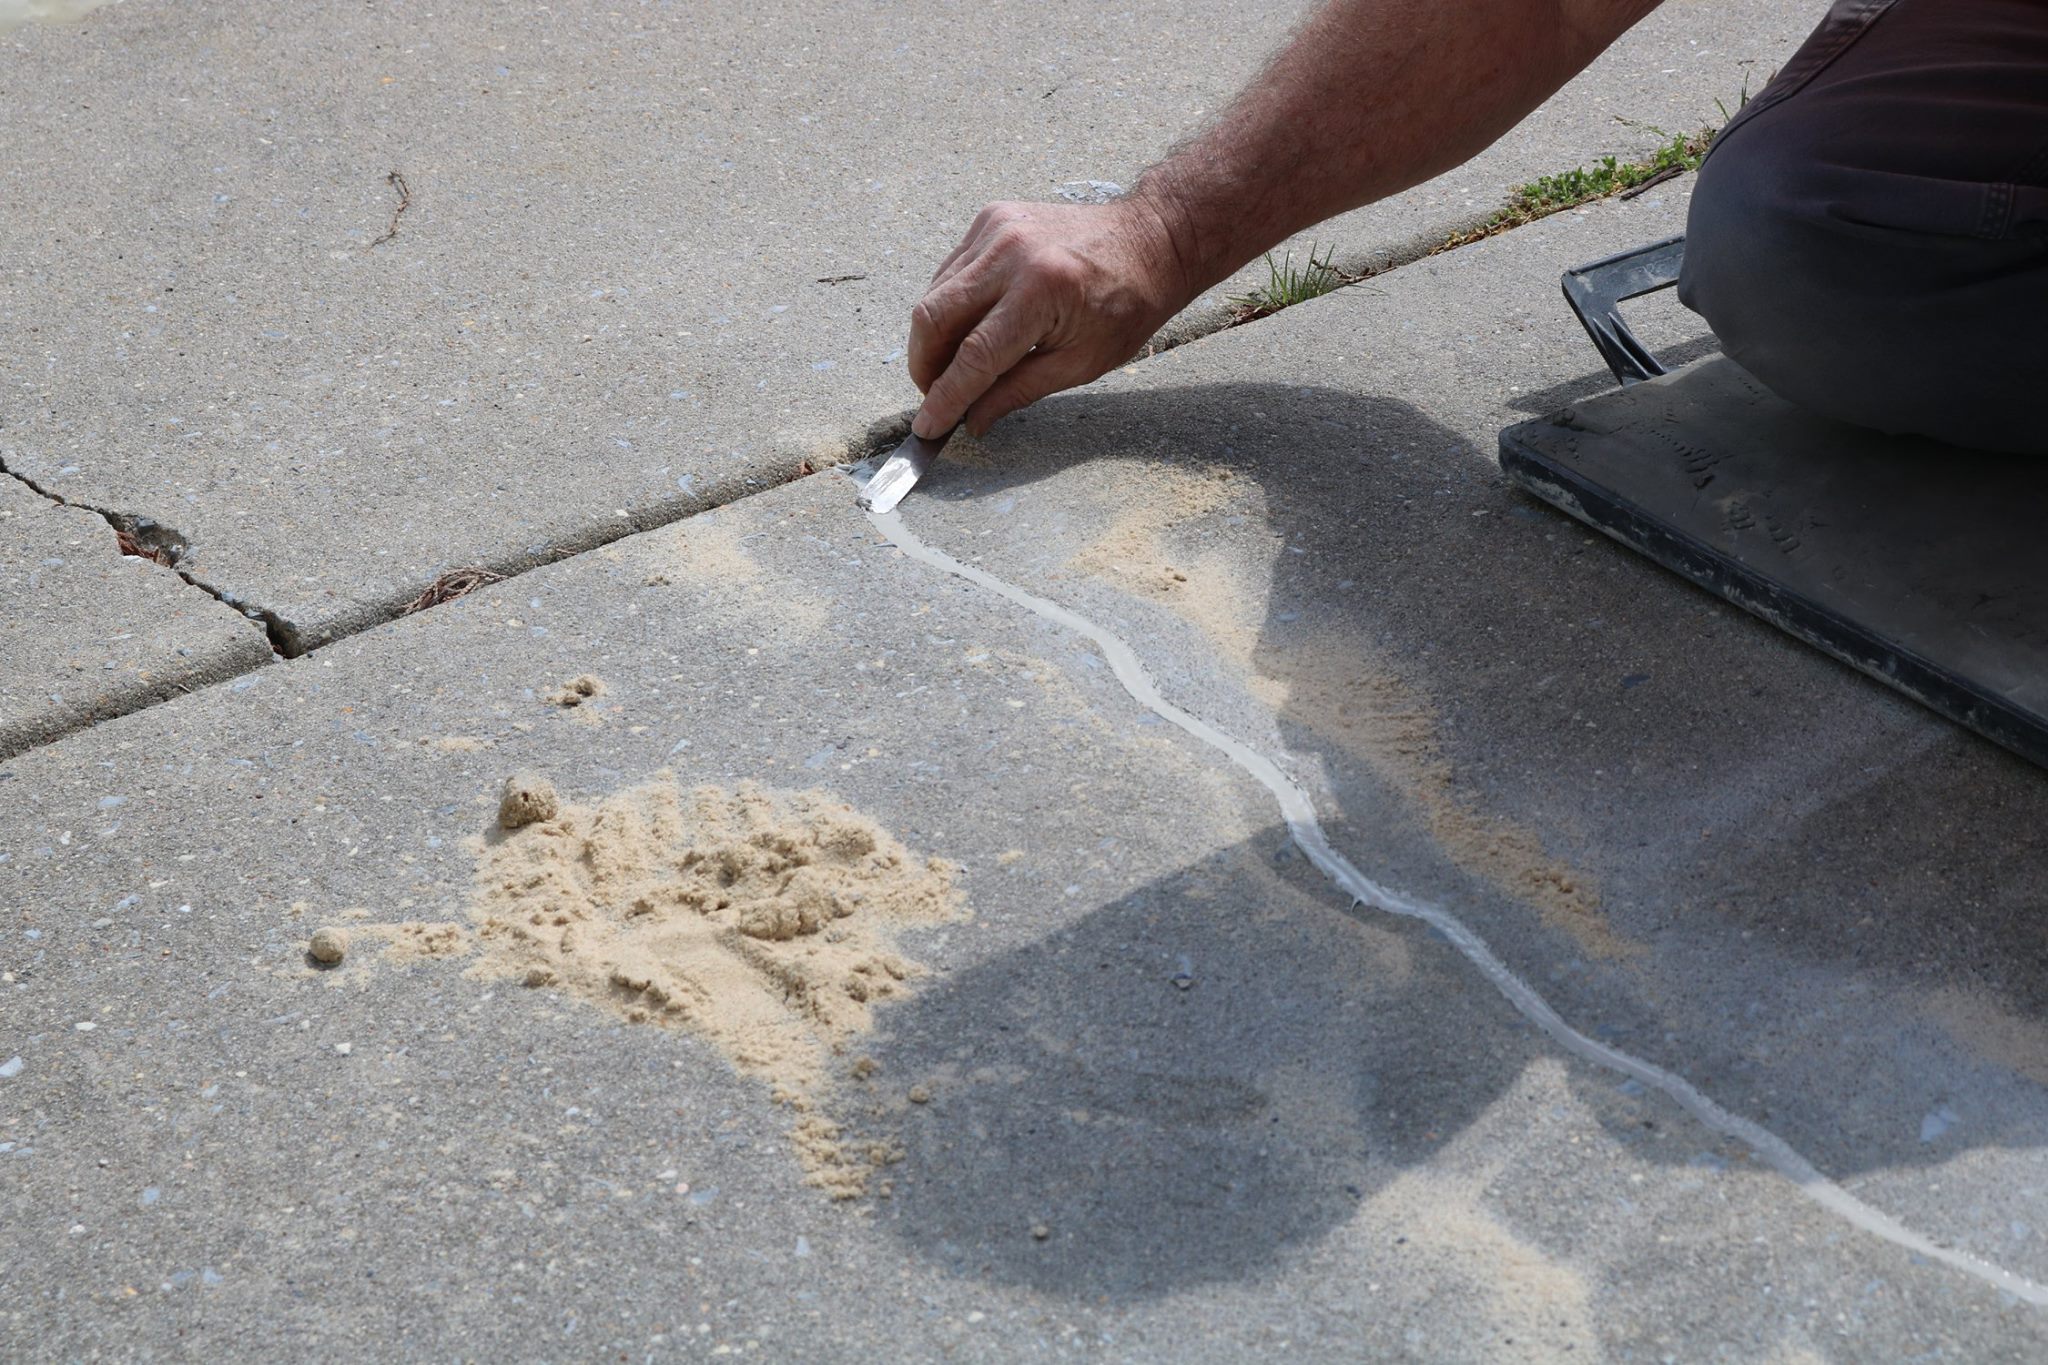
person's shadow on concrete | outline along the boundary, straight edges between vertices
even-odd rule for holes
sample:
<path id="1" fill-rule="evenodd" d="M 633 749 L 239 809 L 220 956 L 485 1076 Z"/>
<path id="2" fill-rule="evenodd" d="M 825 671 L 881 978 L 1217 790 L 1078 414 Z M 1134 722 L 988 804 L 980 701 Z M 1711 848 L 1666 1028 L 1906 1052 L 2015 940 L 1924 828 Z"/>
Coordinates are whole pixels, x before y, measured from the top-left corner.
<path id="1" fill-rule="evenodd" d="M 1946 1159 L 1963 1146 L 2048 1143 L 2048 1106 L 1993 1045 L 1979 1057 L 1966 1037 L 1893 1047 L 1873 983 L 1913 982 L 1983 998 L 1998 1018 L 2034 1027 L 2048 1008 L 2048 945 L 2036 911 L 2048 796 L 2042 775 L 1519 494 L 1462 438 L 1402 400 L 1321 388 L 1225 384 L 1056 398 L 1007 423 L 982 449 L 988 464 L 932 481 L 926 532 L 1002 544 L 1013 491 L 1060 473 L 1067 508 L 1116 507 L 1129 459 L 1225 466 L 1257 485 L 1284 550 L 1266 556 L 1269 610 L 1250 660 L 1287 698 L 1278 717 L 1287 747 L 1322 764 L 1342 808 L 1325 817 L 1339 843 L 1400 886 L 1450 903 L 1583 1029 L 1681 1071 L 1731 1108 L 1766 1122 L 1834 1175 Z M 966 1074 L 901 1126 L 906 1178 L 890 1224 L 943 1261 L 1078 1293 L 1136 1293 L 1249 1273 L 1279 1246 L 1319 1235 L 1381 1174 L 1424 1159 L 1513 1081 L 1525 1052 L 1457 1053 L 1460 1014 L 1492 990 L 1465 968 L 1389 991 L 1361 1018 L 1356 971 L 1318 951 L 1300 959 L 1244 915 L 1257 890 L 1240 885 L 1227 913 L 1187 889 L 1234 873 L 1205 863 L 1103 911 L 1037 948 L 937 986 L 890 1013 L 881 1045 L 895 1074 Z M 1603 920 L 1628 951 L 1609 961 L 1433 847 L 1428 828 L 1402 820 L 1402 778 L 1333 736 L 1303 669 L 1320 639 L 1368 642 L 1435 702 L 1439 752 L 1473 807 L 1518 825 L 1601 887 Z M 1165 925 L 1236 976 L 1173 996 Z M 1918 1117 L 1963 1087 L 1978 1121 L 1930 1145 Z M 1758 1037 L 1808 1034 L 1823 1017 L 1836 1036 L 1758 1049 Z M 1045 1257 L 1029 1230 L 1038 1223 L 1079 1253 Z M 1293 1108 L 1272 1097 L 1284 1056 L 1290 1095 L 1317 1095 Z"/>
<path id="2" fill-rule="evenodd" d="M 1498 1002 L 1472 1004 L 1459 960 L 1446 946 L 1330 914 L 1315 875 L 1279 828 L 1149 885 L 1024 949 L 931 982 L 887 1012 L 867 1054 L 881 1065 L 867 1090 L 876 1110 L 852 1123 L 855 1133 L 899 1145 L 905 1159 L 885 1169 L 892 1195 L 875 1206 L 883 1223 L 948 1270 L 1069 1295 L 1126 1299 L 1263 1273 L 1284 1248 L 1314 1241 L 1356 1214 L 1360 1202 L 1463 1131 L 1541 1050 Z"/>

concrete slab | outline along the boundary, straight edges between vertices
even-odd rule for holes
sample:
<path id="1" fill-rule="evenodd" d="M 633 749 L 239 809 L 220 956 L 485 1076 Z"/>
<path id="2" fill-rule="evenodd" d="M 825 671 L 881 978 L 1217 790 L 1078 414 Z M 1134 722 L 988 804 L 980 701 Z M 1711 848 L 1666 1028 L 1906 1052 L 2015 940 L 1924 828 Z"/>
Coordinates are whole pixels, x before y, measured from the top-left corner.
<path id="1" fill-rule="evenodd" d="M 1173 699 L 1258 745 L 1281 751 L 1342 824 L 1336 842 L 1398 888 L 1462 909 L 1501 953 L 1588 1033 L 1681 1072 L 1734 1110 L 1772 1127 L 1858 1193 L 1940 1238 L 2036 1277 L 2048 1274 L 2042 1154 L 2048 1131 L 2039 898 L 2048 789 L 2042 774 L 1509 490 L 1491 459 L 1498 428 L 1612 384 L 1555 293 L 1561 269 L 1673 230 L 1683 219 L 1683 181 L 1643 199 L 1552 219 L 1128 368 L 1097 391 L 1042 404 L 941 468 L 905 509 L 909 524 L 932 543 L 1109 624 L 1135 642 Z M 1643 324 L 1652 343 L 1683 357 L 1707 342 L 1670 308 Z"/>
<path id="2" fill-rule="evenodd" d="M 99 514 L 58 504 L 0 472 L 0 639 L 5 639 L 4 664 L 0 664 L 0 760 L 83 726 L 260 666 L 271 658 L 270 646 L 260 628 L 159 565 L 120 553 L 114 532 Z"/>
<path id="3" fill-rule="evenodd" d="M 592 552 L 189 698 L 99 726 L 9 765 L 11 818 L 0 833 L 0 1213 L 9 1228 L 0 1339 L 10 1356 L 130 1353 L 173 1339 L 195 1354 L 747 1354 L 779 1359 L 1093 1356 L 1241 1360 L 1284 1349 L 1316 1358 L 1639 1359 L 1663 1354 L 1846 1358 L 1943 1351 L 1976 1359 L 2036 1357 L 2044 1320 L 1986 1285 L 1863 1235 L 1657 1096 L 1555 1052 L 1442 940 L 1418 924 L 1356 915 L 1294 854 L 1270 800 L 1237 769 L 1136 705 L 1082 638 L 878 544 L 838 476 L 821 476 Z M 580 802 L 674 769 L 674 779 L 825 785 L 916 850 L 957 861 L 973 918 L 903 935 L 903 950 L 933 970 L 907 998 L 881 1006 L 825 1107 L 861 1138 L 898 1150 L 887 1196 L 836 1204 L 802 1182 L 784 1130 L 792 1117 L 706 1044 L 550 990 L 464 976 L 460 961 L 381 963 L 361 947 L 364 920 L 461 920 L 500 779 L 510 769 L 548 772 Z M 357 927 L 359 948 L 337 971 L 305 961 L 314 924 L 337 919 Z M 1091 422 L 1132 404 L 1163 436 L 1187 429 L 1130 387 L 1090 400 Z M 944 507 L 920 498 L 919 520 L 973 542 L 956 518 L 1055 483 Z M 567 709 L 546 699 L 556 683 L 590 673 L 608 685 Z"/>
<path id="4" fill-rule="evenodd" d="M 612 11 L 519 11 L 463 0 L 424 11 L 321 2 L 252 15 L 237 4 L 127 1 L 72 27 L 16 31 L 0 65 L 0 188 L 11 207 L 0 227 L 0 457 L 66 498 L 153 518 L 180 534 L 188 573 L 275 616 L 294 649 L 385 619 L 446 569 L 525 567 L 777 482 L 913 401 L 901 360 L 908 307 L 980 203 L 1123 181 L 1236 89 L 1298 10 L 1219 4 L 985 6 L 968 22 L 948 5 L 878 3 L 830 13 L 786 0 L 730 8 L 641 3 Z M 1353 261 L 1412 246 L 1490 209 L 1513 183 L 1656 140 L 1617 116 L 1688 129 L 1783 57 L 1821 7 L 1806 0 L 1674 0 L 1504 144 L 1468 169 L 1319 233 Z"/>

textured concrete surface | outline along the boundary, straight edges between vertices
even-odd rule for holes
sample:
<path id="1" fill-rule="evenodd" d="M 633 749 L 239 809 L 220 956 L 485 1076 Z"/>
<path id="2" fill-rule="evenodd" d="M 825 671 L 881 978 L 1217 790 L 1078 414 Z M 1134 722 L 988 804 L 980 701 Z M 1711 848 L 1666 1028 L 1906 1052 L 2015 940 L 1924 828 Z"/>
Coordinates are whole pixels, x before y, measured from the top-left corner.
<path id="1" fill-rule="evenodd" d="M 1042 405 L 940 471 L 908 511 L 921 535 L 1140 639 L 1168 691 L 1219 724 L 1295 755 L 1295 765 L 1392 884 L 1454 904 L 1584 1029 L 1683 1073 L 1736 1110 L 1769 1125 L 1866 1198 L 1934 1234 L 2037 1278 L 2048 1273 L 2041 1149 L 2048 1139 L 2040 900 L 2048 790 L 2040 772 L 1682 583 L 1507 487 L 1491 459 L 1499 427 L 1610 383 L 1552 289 L 1558 269 L 1664 233 L 1681 220 L 1685 181 L 1648 197 L 1547 221 L 1131 367 L 1096 392 Z M 1699 353 L 1698 323 L 1669 308 L 1645 318 L 1643 332 L 1671 355 Z"/>
<path id="2" fill-rule="evenodd" d="M 1263 788 L 1129 699 L 1085 640 L 894 552 L 829 474 L 767 488 L 908 399 L 893 350 L 921 275 L 980 198 L 1119 177 L 1240 77 L 1286 16 L 1203 11 L 1169 30 L 1158 10 L 998 9 L 979 65 L 929 60 L 948 32 L 927 6 L 877 8 L 857 27 L 785 6 L 478 18 L 481 11 L 233 10 L 128 2 L 71 31 L 26 31 L 0 46 L 0 174 L 18 211 L 0 220 L 0 457 L 64 493 L 175 527 L 200 578 L 287 613 L 312 643 L 379 618 L 451 564 L 563 561 L 0 762 L 0 1355 L 953 1358 L 2037 1361 L 2048 1351 L 2043 1311 L 1846 1224 L 1660 1096 L 1558 1052 L 1438 934 L 1346 904 L 1296 855 Z M 921 537 L 1130 639 L 1171 699 L 1273 755 L 1315 796 L 1338 849 L 1379 880 L 1450 909 L 1580 1029 L 1683 1075 L 1915 1230 L 2048 1282 L 2041 775 L 1514 494 L 1490 462 L 1497 428 L 1609 384 L 1555 293 L 1560 269 L 1675 228 L 1690 186 L 1679 182 L 1418 263 L 1267 321 L 1176 348 L 955 447 L 904 511 Z M 435 962 L 307 963 L 317 923 L 461 919 L 502 776 L 537 768 L 583 800 L 649 779 L 830 787 L 921 852 L 959 861 L 974 918 L 905 937 L 932 974 L 891 1005 L 827 1102 L 852 1134 L 900 1149 L 887 1195 L 841 1205 L 802 1183 L 783 1107 L 703 1042 Z M 0 484 L 8 679 L 155 670 L 264 636 L 167 570 L 114 556 L 104 522 Z M 1732 31 L 1787 45 L 1810 15 L 1674 4 L 1502 153 L 1499 184 L 1590 156 L 1620 111 L 1672 126 L 1716 88 Z M 1463 214 L 1455 177 L 1356 225 L 1388 244 Z M 1711 345 L 1666 296 L 1634 314 L 1670 356 Z M 738 492 L 752 497 L 604 546 L 596 541 Z M 545 694 L 584 672 L 608 687 L 571 710 Z"/>
<path id="3" fill-rule="evenodd" d="M 1085 181 L 1122 182 L 1226 98 L 1289 26 L 1295 5 L 1017 5 L 868 4 L 826 12 L 800 3 L 509 11 L 468 0 L 424 10 L 325 3 L 272 8 L 130 0 L 72 27 L 20 29 L 0 48 L 0 196 L 0 454 L 62 496 L 159 520 L 191 547 L 183 567 L 211 586 L 271 611 L 306 644 L 385 618 L 447 568 L 526 566 L 781 480 L 914 400 L 900 360 L 907 313 L 929 273 L 985 199 L 1087 192 Z M 1497 204 L 1511 184 L 1656 140 L 1625 117 L 1686 131 L 1769 72 L 1821 8 L 1804 0 L 1674 0 L 1492 153 L 1452 176 L 1317 233 L 1355 262 L 1440 235 Z"/>
<path id="4" fill-rule="evenodd" d="M 271 657 L 270 645 L 259 627 L 157 564 L 120 554 L 113 529 L 99 514 L 55 503 L 0 472 L 0 718 L 0 759 L 85 725 L 259 666 Z"/>
<path id="5" fill-rule="evenodd" d="M 1290 852 L 1265 793 L 1129 701 L 1088 646 L 989 595 L 894 555 L 828 474 L 590 554 L 10 761 L 0 934 L 0 1214 L 8 1227 L 0 1342 L 10 1356 L 334 1354 L 686 1356 L 726 1349 L 776 1359 L 1015 1357 L 1535 1359 L 2039 1357 L 2048 1336 L 2038 1312 L 1845 1227 L 1660 1101 L 1555 1054 L 1440 939 L 1410 923 L 1352 913 Z M 900 1144 L 892 1196 L 848 1207 L 801 1184 L 777 1105 L 701 1043 L 538 991 L 464 977 L 457 964 L 306 966 L 308 930 L 357 906 L 379 918 L 458 918 L 501 774 L 539 767 L 580 799 L 668 768 L 681 780 L 830 786 L 922 851 L 961 861 L 975 918 L 907 941 L 935 974 L 879 1016 L 868 1081 L 843 1081 L 837 1110 L 853 1128 Z M 583 671 L 610 683 L 600 700 L 566 712 L 538 694 Z M 1377 853 L 1380 831 L 1346 825 L 1354 853 Z"/>

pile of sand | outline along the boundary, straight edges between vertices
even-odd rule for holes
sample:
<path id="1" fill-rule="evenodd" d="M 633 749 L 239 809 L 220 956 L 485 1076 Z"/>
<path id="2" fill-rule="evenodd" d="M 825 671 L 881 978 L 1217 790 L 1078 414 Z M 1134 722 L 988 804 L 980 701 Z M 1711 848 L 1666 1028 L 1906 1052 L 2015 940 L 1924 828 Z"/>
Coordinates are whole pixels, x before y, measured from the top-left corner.
<path id="1" fill-rule="evenodd" d="M 845 1142 L 820 1107 L 827 1080 L 852 1039 L 870 1028 L 872 1005 L 902 992 L 920 969 L 895 951 L 893 932 L 903 925 L 940 922 L 960 913 L 952 867 L 915 857 L 881 827 L 826 793 L 702 787 L 686 794 L 665 778 L 614 794 L 588 807 L 562 802 L 549 816 L 510 830 L 482 852 L 471 913 L 478 956 L 473 972 L 570 992 L 633 1022 L 683 1028 L 713 1043 L 742 1071 L 765 1079 L 800 1116 L 792 1136 L 814 1182 L 845 1198 L 862 1193 L 873 1168 L 893 1158 L 889 1151 Z"/>

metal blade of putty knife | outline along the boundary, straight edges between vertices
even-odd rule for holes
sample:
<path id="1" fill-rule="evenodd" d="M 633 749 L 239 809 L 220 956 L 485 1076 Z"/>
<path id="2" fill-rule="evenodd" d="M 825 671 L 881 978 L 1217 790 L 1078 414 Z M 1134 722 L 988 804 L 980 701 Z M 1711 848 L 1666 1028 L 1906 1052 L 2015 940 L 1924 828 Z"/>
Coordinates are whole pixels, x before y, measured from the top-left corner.
<path id="1" fill-rule="evenodd" d="M 891 512 L 927 472 L 950 438 L 951 431 L 932 441 L 913 434 L 879 463 L 860 487 L 857 497 L 858 504 L 865 510 L 880 513 Z"/>

